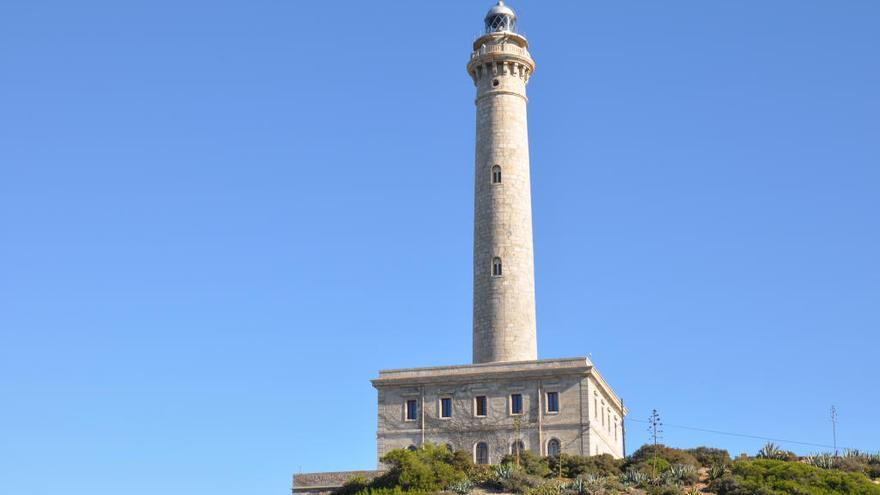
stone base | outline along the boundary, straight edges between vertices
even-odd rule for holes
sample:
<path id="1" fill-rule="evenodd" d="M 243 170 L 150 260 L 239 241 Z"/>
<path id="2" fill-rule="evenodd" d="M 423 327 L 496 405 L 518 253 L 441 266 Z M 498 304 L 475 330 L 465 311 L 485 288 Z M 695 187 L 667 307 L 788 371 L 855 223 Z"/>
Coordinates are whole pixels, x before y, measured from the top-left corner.
<path id="1" fill-rule="evenodd" d="M 623 456 L 623 419 L 627 409 L 586 357 L 575 358 L 495 363 L 382 371 L 372 383 L 378 391 L 378 458 L 394 449 L 417 447 L 428 442 L 471 453 L 474 459 L 496 464 L 517 445 L 538 455 L 550 455 L 556 451 L 579 455 L 609 454 L 617 458 Z M 441 413 L 443 399 L 452 400 L 452 416 L 445 419 Z M 477 404 L 484 396 L 487 407 L 484 415 L 478 415 Z M 511 409 L 515 394 L 523 406 L 519 414 Z M 408 418 L 407 403 L 417 404 L 417 415 Z M 559 404 L 557 408 L 550 407 L 551 399 Z M 479 458 L 478 449 L 489 453 Z"/>
<path id="2" fill-rule="evenodd" d="M 349 480 L 356 477 L 361 477 L 371 480 L 383 474 L 383 471 L 348 471 L 344 472 L 304 473 L 293 475 L 293 486 L 292 490 L 293 494 L 328 495 L 345 484 Z"/>

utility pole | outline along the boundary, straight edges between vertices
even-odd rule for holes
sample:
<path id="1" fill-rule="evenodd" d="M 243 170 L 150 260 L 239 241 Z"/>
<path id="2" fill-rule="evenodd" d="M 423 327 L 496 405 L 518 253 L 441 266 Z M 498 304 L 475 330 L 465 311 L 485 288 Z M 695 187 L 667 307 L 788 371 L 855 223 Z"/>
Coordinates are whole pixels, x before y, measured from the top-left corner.
<path id="1" fill-rule="evenodd" d="M 838 455 L 836 429 L 838 418 L 836 407 L 833 404 L 831 407 L 831 417 L 833 436 L 834 456 L 837 457 Z"/>
<path id="2" fill-rule="evenodd" d="M 515 460 L 516 467 L 520 467 L 520 453 L 521 431 L 521 417 L 514 417 L 515 439 L 514 446 Z"/>
<path id="3" fill-rule="evenodd" d="M 653 440 L 653 451 L 652 474 L 653 479 L 657 477 L 658 442 L 658 438 L 662 438 L 662 423 L 659 414 L 656 409 L 653 409 L 649 419 L 649 425 L 648 430 Z"/>
<path id="4" fill-rule="evenodd" d="M 621 397 L 621 424 L 622 446 L 622 454 L 625 459 L 626 457 L 626 439 L 625 416 L 625 408 L 624 403 Z"/>

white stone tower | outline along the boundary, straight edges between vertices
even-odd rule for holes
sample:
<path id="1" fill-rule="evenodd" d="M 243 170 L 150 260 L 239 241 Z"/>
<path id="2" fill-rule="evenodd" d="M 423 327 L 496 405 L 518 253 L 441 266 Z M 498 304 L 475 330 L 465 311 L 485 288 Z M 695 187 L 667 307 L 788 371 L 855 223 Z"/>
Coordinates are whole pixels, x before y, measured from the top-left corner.
<path id="1" fill-rule="evenodd" d="M 526 85 L 536 66 L 529 53 L 527 39 L 516 32 L 516 14 L 500 0 L 485 16 L 485 33 L 474 42 L 472 56 L 467 68 L 477 88 L 476 106 L 475 211 L 473 284 L 473 363 L 482 363 L 537 360 L 537 350 L 535 296 Z"/>

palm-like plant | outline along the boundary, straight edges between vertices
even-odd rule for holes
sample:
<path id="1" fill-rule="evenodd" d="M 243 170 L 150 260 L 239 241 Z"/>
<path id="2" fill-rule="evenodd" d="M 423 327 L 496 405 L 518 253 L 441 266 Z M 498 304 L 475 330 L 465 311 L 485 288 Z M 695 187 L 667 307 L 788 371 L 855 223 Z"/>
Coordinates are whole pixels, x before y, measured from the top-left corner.
<path id="1" fill-rule="evenodd" d="M 767 459 L 779 459 L 783 458 L 785 453 L 779 446 L 772 442 L 769 442 L 764 445 L 764 447 L 758 451 L 757 457 Z"/>

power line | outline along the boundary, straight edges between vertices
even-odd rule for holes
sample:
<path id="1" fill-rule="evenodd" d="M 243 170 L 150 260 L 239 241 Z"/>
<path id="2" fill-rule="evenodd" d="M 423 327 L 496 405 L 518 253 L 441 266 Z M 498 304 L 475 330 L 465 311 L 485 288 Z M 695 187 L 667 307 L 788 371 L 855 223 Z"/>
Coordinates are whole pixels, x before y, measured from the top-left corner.
<path id="1" fill-rule="evenodd" d="M 816 447 L 829 448 L 835 448 L 831 445 L 775 438 L 767 436 L 759 436 L 741 433 L 723 431 L 696 427 L 670 424 L 664 424 L 664 426 L 681 429 L 704 432 L 739 437 L 755 439 L 778 442 L 786 444 L 793 444 Z M 649 424 L 649 421 L 640 420 L 631 418 L 627 420 Z M 855 450 L 847 447 L 843 447 L 846 449 Z"/>

